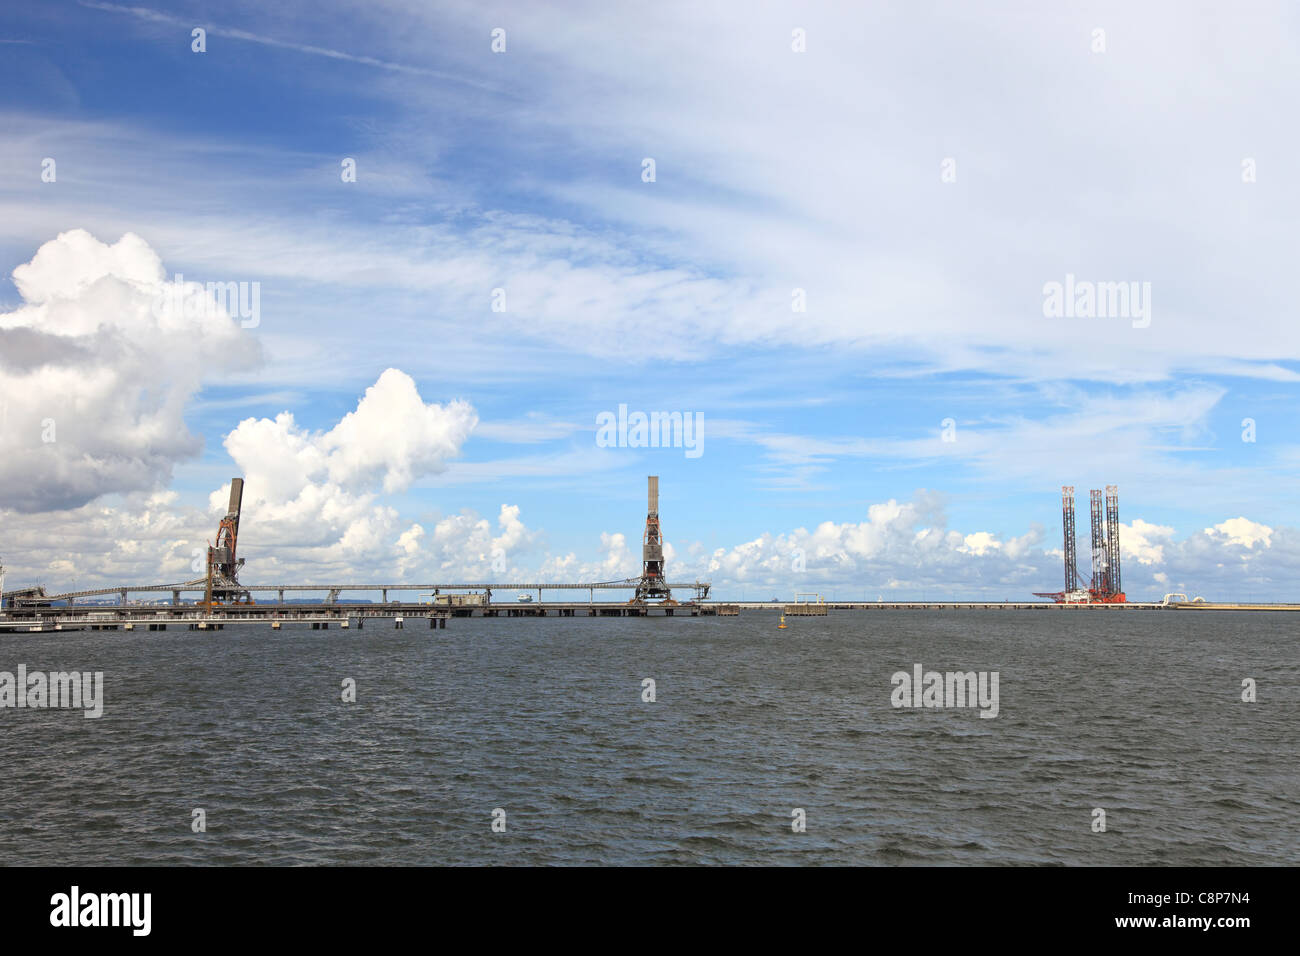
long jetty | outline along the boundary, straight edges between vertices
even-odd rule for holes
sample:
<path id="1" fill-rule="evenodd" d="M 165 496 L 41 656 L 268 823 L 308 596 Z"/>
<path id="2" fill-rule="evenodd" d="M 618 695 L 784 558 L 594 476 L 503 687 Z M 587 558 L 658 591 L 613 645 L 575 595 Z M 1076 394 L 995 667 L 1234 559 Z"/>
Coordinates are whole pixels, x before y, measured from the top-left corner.
<path id="1" fill-rule="evenodd" d="M 655 603 L 604 601 L 579 601 L 434 603 L 430 602 L 344 603 L 336 600 L 319 603 L 258 603 L 225 605 L 141 603 L 53 605 L 28 599 L 12 606 L 7 598 L 0 616 L 0 635 L 84 630 L 109 631 L 223 630 L 228 623 L 263 623 L 277 630 L 289 625 L 310 629 L 396 627 L 446 628 L 450 618 L 618 618 L 729 617 L 758 611 L 796 616 L 826 616 L 832 613 L 883 611 L 955 611 L 986 612 L 1029 611 L 1065 613 L 1152 611 L 1213 612 L 1217 611 L 1300 612 L 1300 604 L 1182 602 L 1077 603 L 990 601 L 882 601 L 755 602 L 698 601 Z"/>

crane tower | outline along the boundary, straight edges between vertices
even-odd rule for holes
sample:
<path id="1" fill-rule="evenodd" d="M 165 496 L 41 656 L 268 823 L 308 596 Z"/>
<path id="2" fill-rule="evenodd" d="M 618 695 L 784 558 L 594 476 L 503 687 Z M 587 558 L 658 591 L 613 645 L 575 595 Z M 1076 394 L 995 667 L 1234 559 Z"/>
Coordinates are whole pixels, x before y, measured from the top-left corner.
<path id="1" fill-rule="evenodd" d="M 214 603 L 251 603 L 250 593 L 241 587 L 237 578 L 239 570 L 243 567 L 244 560 L 237 557 L 237 543 L 244 483 L 242 478 L 232 478 L 228 512 L 219 523 L 215 545 L 207 549 L 207 578 L 205 602 L 209 607 Z"/>
<path id="2" fill-rule="evenodd" d="M 643 541 L 643 571 L 635 592 L 634 603 L 643 602 L 648 599 L 661 599 L 666 602 L 671 602 L 671 592 L 667 585 L 664 572 L 663 542 L 658 513 L 658 476 L 648 476 L 648 511 Z"/>

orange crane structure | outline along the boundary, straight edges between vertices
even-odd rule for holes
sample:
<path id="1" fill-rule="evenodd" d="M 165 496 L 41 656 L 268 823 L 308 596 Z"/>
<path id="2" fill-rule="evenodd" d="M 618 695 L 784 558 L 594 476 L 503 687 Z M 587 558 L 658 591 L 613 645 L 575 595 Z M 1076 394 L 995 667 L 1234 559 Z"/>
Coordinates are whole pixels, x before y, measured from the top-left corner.
<path id="1" fill-rule="evenodd" d="M 231 490 L 227 515 L 219 522 L 215 545 L 210 545 L 207 551 L 207 566 L 204 604 L 210 607 L 215 604 L 252 604 L 251 594 L 238 583 L 238 573 L 245 561 L 237 556 L 237 547 L 244 483 L 243 478 L 233 478 L 231 484 Z"/>

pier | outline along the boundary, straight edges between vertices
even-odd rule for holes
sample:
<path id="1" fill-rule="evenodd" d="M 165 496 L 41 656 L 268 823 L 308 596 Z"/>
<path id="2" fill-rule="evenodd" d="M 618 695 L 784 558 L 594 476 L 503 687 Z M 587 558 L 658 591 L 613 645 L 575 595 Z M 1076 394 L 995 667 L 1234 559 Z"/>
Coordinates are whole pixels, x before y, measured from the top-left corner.
<path id="1" fill-rule="evenodd" d="M 588 603 L 608 603 L 595 601 L 595 592 L 636 590 L 642 579 L 632 578 L 617 581 L 574 583 L 469 583 L 427 584 L 392 583 L 387 584 L 353 583 L 239 585 L 240 590 L 249 594 L 274 594 L 282 605 L 287 594 L 304 593 L 327 595 L 324 605 L 335 605 L 343 594 L 371 593 L 381 595 L 379 606 L 398 606 L 398 602 L 389 600 L 389 594 L 412 592 L 433 595 L 434 604 L 453 603 L 453 598 L 473 598 L 481 596 L 484 603 L 491 603 L 492 592 L 536 593 L 540 605 L 546 592 L 588 593 Z M 172 606 L 183 606 L 182 594 L 203 594 L 207 586 L 206 578 L 177 584 L 133 584 L 49 594 L 39 587 L 6 592 L 3 597 L 5 610 L 36 604 L 63 604 L 71 606 L 77 601 L 92 598 L 114 597 L 125 607 L 131 595 L 150 594 L 167 594 Z M 670 588 L 694 592 L 697 600 L 707 597 L 711 585 L 699 581 L 666 585 Z"/>
<path id="2" fill-rule="evenodd" d="M 989 611 L 1006 610 L 1062 612 L 1113 612 L 1153 610 L 1166 611 L 1300 611 L 1300 603 L 1285 603 L 1143 602 L 1122 602 L 1062 603 L 1044 601 L 828 601 L 819 606 L 827 611 L 919 610 L 976 610 Z M 741 610 L 782 612 L 788 615 L 817 615 L 822 613 L 816 605 L 776 601 L 760 602 L 708 602 L 705 606 L 719 609 L 716 613 L 727 616 L 738 614 Z"/>
<path id="3" fill-rule="evenodd" d="M 1067 553 L 1067 591 L 1035 596 L 1057 600 L 1004 601 L 828 601 L 818 592 L 796 592 L 794 601 L 709 601 L 711 586 L 708 582 L 669 583 L 666 577 L 658 509 L 658 477 L 649 475 L 641 576 L 612 581 L 568 582 L 381 583 L 355 582 L 245 584 L 238 579 L 245 560 L 237 556 L 242 508 L 243 478 L 232 478 L 228 511 L 218 525 L 216 545 L 208 547 L 206 572 L 202 578 L 170 584 L 131 584 L 55 593 L 37 585 L 0 594 L 0 635 L 73 630 L 126 631 L 220 631 L 229 623 L 262 623 L 275 632 L 290 624 L 314 630 L 419 626 L 443 629 L 451 618 L 617 618 L 738 617 L 744 612 L 775 612 L 794 617 L 823 617 L 840 612 L 965 610 L 983 612 L 1032 611 L 1064 613 L 1144 611 L 1300 611 L 1300 604 L 1213 603 L 1174 592 L 1158 602 L 1128 602 L 1118 588 L 1117 531 L 1111 531 L 1116 553 L 1106 587 L 1072 588 L 1071 559 Z M 1072 529 L 1073 488 L 1063 488 L 1067 539 Z M 1117 492 L 1107 486 L 1111 523 L 1117 526 Z M 343 601 L 344 594 L 379 596 L 380 601 Z M 320 596 L 324 599 L 293 603 L 287 598 L 295 594 Z M 1092 492 L 1096 532 L 1101 491 Z M 493 601 L 493 593 L 511 593 L 513 601 Z M 611 592 L 630 593 L 631 600 L 619 601 Z M 672 592 L 693 594 L 688 600 L 675 600 Z"/>
<path id="4" fill-rule="evenodd" d="M 262 623 L 275 632 L 287 625 L 315 629 L 446 628 L 450 619 L 479 618 L 529 619 L 546 618 L 625 618 L 736 617 L 765 612 L 796 617 L 814 617 L 876 611 L 966 611 L 973 612 L 1122 613 L 1128 611 L 1170 611 L 1208 613 L 1217 611 L 1300 612 L 1300 604 L 1131 602 L 1127 603 L 1079 603 L 983 601 L 744 602 L 624 603 L 612 601 L 436 604 L 400 602 L 387 603 L 249 604 L 207 607 L 199 604 L 51 605 L 28 604 L 7 608 L 0 616 L 0 636 L 65 631 L 147 632 L 176 630 L 209 632 L 223 630 L 226 624 Z"/>
<path id="5" fill-rule="evenodd" d="M 431 629 L 446 628 L 451 609 L 424 604 L 336 604 L 262 604 L 221 606 L 128 604 L 120 606 L 94 605 L 8 607 L 0 617 L 0 635 L 65 631 L 109 631 L 142 632 L 178 630 L 199 631 L 217 631 L 232 623 L 264 623 L 274 631 L 292 625 L 318 630 L 387 627 L 423 626 Z"/>

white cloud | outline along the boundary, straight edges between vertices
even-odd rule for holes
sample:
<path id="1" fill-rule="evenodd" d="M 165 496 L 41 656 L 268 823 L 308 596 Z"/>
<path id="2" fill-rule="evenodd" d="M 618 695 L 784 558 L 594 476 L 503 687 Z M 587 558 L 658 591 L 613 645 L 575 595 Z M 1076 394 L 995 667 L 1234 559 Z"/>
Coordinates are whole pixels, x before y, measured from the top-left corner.
<path id="1" fill-rule="evenodd" d="M 321 440 L 321 449 L 325 454 L 330 479 L 346 487 L 362 484 L 375 475 L 382 475 L 383 491 L 390 492 L 405 490 L 417 476 L 443 471 L 445 460 L 454 456 L 477 423 L 477 415 L 467 402 L 457 401 L 443 407 L 436 404 L 424 405 L 412 379 L 403 372 L 390 368 L 366 392 L 355 411 L 350 413 Z"/>
<path id="2" fill-rule="evenodd" d="M 963 545 L 959 550 L 979 555 L 983 555 L 992 550 L 999 550 L 1002 546 L 1001 542 L 997 540 L 996 536 L 988 532 L 979 532 L 967 535 L 963 540 Z"/>
<path id="3" fill-rule="evenodd" d="M 312 432 L 298 425 L 293 414 L 285 411 L 273 419 L 245 419 L 227 435 L 224 443 L 239 474 L 245 478 L 244 514 L 266 547 L 319 549 L 315 557 L 330 564 L 373 556 L 387 550 L 400 517 L 394 508 L 377 503 L 378 492 L 402 492 L 420 477 L 440 473 L 459 451 L 478 420 L 473 408 L 464 401 L 425 404 L 410 376 L 390 367 L 366 391 L 356 408 L 326 432 Z M 209 508 L 218 513 L 228 504 L 229 485 L 211 494 Z M 407 529 L 402 550 L 410 567 L 411 529 Z"/>
<path id="4" fill-rule="evenodd" d="M 134 493 L 110 505 L 90 504 L 69 510 L 22 514 L 2 512 L 4 532 L 4 562 L 9 569 L 6 588 L 42 583 L 56 590 L 102 587 L 117 584 L 177 583 L 198 577 L 193 561 L 202 554 L 215 526 L 200 509 L 182 505 L 173 491 L 153 494 Z"/>
<path id="5" fill-rule="evenodd" d="M 1164 548 L 1173 540 L 1174 532 L 1172 527 L 1157 525 L 1136 518 L 1131 524 L 1120 523 L 1121 561 L 1121 570 L 1131 567 L 1134 561 L 1142 565 L 1160 565 L 1164 560 Z"/>
<path id="6" fill-rule="evenodd" d="M 707 560 L 687 569 L 690 575 L 713 580 L 718 585 L 759 585 L 786 591 L 807 586 L 865 588 L 879 587 L 892 580 L 898 588 L 931 586 L 945 580 L 951 589 L 1002 584 L 1009 578 L 1023 578 L 1027 586 L 1033 578 L 1008 552 L 1021 556 L 1037 532 L 1007 548 L 993 533 L 977 532 L 967 535 L 947 530 L 942 495 L 920 491 L 907 503 L 892 499 L 869 507 L 866 521 L 855 523 L 822 522 L 812 531 L 801 528 L 785 533 L 766 534 L 731 549 L 717 549 Z"/>
<path id="7" fill-rule="evenodd" d="M 156 488 L 169 481 L 174 463 L 197 455 L 202 440 L 187 429 L 184 416 L 187 403 L 207 378 L 251 367 L 259 360 L 259 347 L 197 284 L 187 284 L 182 297 L 167 297 L 170 287 L 159 256 L 138 236 L 128 233 L 111 246 L 82 230 L 71 230 L 42 245 L 30 262 L 14 268 L 13 281 L 24 302 L 12 312 L 0 314 L 0 499 L 13 509 L 30 512 L 77 507 L 109 492 L 128 493 Z"/>
<path id="8" fill-rule="evenodd" d="M 493 533 L 491 522 L 468 509 L 438 521 L 422 558 L 423 573 L 428 580 L 443 582 L 501 582 L 535 577 L 537 573 L 527 567 L 527 558 L 538 543 L 537 533 L 527 528 L 521 519 L 519 506 L 502 504 L 497 517 L 497 534 Z"/>
<path id="9" fill-rule="evenodd" d="M 627 536 L 621 532 L 602 532 L 599 537 L 600 544 L 598 556 L 585 560 L 571 552 L 565 555 L 548 555 L 542 563 L 536 576 L 542 580 L 563 583 L 599 582 L 621 580 L 639 575 L 641 570 L 639 547 L 635 553 L 629 546 Z M 665 542 L 666 557 L 669 549 Z"/>
<path id="10" fill-rule="evenodd" d="M 812 533 L 802 528 L 783 533 L 769 533 L 698 560 L 688 548 L 682 561 L 669 568 L 670 577 L 711 579 L 720 597 L 758 588 L 787 596 L 797 590 L 813 589 L 872 599 L 878 594 L 1027 599 L 1030 592 L 1060 590 L 1062 574 L 1059 548 L 1043 547 L 1045 530 L 1037 525 L 1021 536 L 1003 538 L 989 531 L 960 532 L 948 529 L 941 496 L 919 491 L 910 502 L 892 500 L 870 507 L 865 522 L 822 522 Z M 1285 601 L 1291 597 L 1293 575 L 1300 571 L 1300 535 L 1290 529 L 1269 529 L 1247 519 L 1235 519 L 1178 540 L 1173 528 L 1138 519 L 1120 525 L 1125 589 L 1131 600 L 1144 600 L 1171 590 L 1185 590 L 1220 600 L 1259 598 Z M 795 552 L 802 552 L 804 571 L 795 570 Z M 1080 571 L 1088 578 L 1086 543 Z"/>
<path id="11" fill-rule="evenodd" d="M 1218 535 L 1227 539 L 1230 543 L 1248 548 L 1254 548 L 1256 544 L 1262 544 L 1266 549 L 1270 544 L 1273 529 L 1267 526 L 1242 517 L 1237 517 L 1225 521 L 1205 530 L 1205 534 Z"/>

